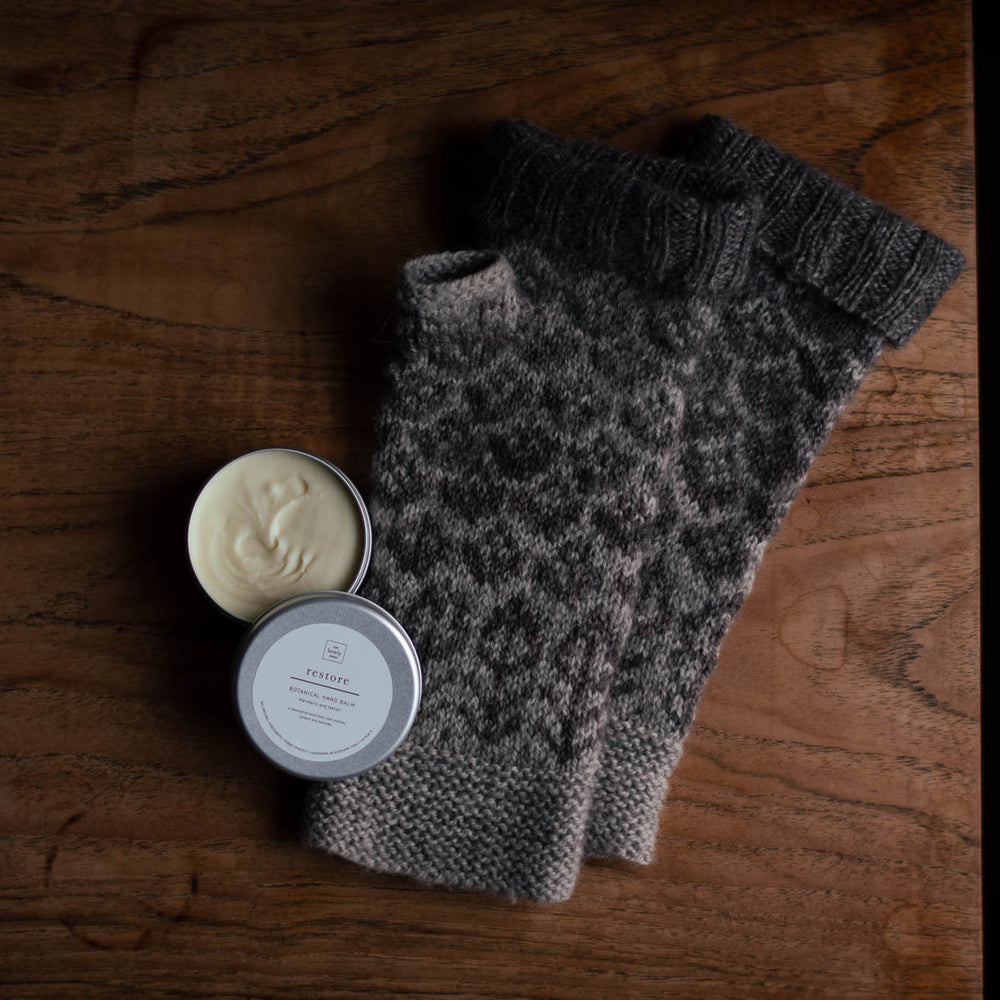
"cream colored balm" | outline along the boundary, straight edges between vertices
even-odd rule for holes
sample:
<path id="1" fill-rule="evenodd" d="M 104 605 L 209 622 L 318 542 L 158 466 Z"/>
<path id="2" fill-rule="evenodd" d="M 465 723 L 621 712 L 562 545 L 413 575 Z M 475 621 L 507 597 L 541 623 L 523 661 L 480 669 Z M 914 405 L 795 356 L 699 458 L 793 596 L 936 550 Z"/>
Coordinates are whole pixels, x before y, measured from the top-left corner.
<path id="1" fill-rule="evenodd" d="M 332 590 L 352 592 L 361 583 L 370 551 L 370 527 L 362 499 L 349 479 L 335 466 L 305 452 L 288 449 L 267 449 L 242 455 L 219 470 L 203 488 L 194 505 L 189 523 L 188 546 L 192 567 L 205 592 L 222 608 L 235 617 L 252 622 L 275 603 L 301 593 Z"/>

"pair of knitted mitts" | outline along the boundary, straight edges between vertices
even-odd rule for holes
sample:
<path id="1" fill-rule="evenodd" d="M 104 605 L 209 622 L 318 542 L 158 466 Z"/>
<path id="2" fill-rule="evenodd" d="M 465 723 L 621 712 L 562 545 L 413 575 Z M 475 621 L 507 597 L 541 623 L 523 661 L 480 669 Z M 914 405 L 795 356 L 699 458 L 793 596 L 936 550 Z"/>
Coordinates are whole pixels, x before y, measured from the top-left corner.
<path id="1" fill-rule="evenodd" d="M 402 622 L 417 645 L 424 671 L 423 703 L 406 743 L 384 763 L 353 779 L 316 786 L 309 803 L 307 840 L 365 865 L 430 881 L 552 901 L 570 895 L 584 854 L 650 861 L 666 786 L 721 640 L 750 588 L 761 555 L 835 420 L 886 343 L 901 345 L 916 331 L 963 267 L 962 255 L 940 240 L 725 121 L 705 118 L 684 160 L 661 160 L 553 137 L 525 123 L 500 123 L 487 147 L 489 183 L 477 210 L 488 250 L 436 255 L 411 261 L 402 275 L 400 340 L 377 427 L 371 510 L 378 551 L 364 592 Z"/>

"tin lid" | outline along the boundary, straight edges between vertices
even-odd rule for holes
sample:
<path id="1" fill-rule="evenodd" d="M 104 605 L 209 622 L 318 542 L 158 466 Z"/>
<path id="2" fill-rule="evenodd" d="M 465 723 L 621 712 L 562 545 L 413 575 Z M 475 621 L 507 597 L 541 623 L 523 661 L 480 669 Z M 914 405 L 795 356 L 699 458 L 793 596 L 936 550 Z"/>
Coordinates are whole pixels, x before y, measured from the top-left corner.
<path id="1" fill-rule="evenodd" d="M 343 592 L 325 591 L 292 596 L 269 609 L 247 634 L 235 656 L 234 693 L 237 712 L 249 739 L 263 756 L 288 773 L 317 780 L 346 778 L 369 769 L 389 756 L 402 742 L 414 721 L 421 693 L 421 671 L 415 647 L 404 629 L 388 612 L 365 598 Z"/>

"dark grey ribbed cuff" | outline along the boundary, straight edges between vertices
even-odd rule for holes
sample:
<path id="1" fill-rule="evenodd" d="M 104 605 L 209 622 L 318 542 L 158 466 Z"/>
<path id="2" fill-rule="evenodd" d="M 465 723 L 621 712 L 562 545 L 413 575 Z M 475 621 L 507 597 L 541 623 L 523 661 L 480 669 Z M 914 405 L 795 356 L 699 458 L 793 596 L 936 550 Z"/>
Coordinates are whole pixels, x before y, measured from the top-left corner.
<path id="1" fill-rule="evenodd" d="M 594 788 L 585 846 L 586 856 L 624 859 L 635 863 L 650 864 L 654 858 L 660 812 L 667 794 L 668 780 L 680 757 L 683 745 L 683 736 L 668 736 L 631 725 L 625 721 L 611 718 L 606 728 L 599 769 Z"/>
<path id="2" fill-rule="evenodd" d="M 674 161 L 619 152 L 594 143 L 557 138 L 526 122 L 501 121 L 494 128 L 484 156 L 484 193 L 474 210 L 488 245 L 502 247 L 523 240 L 586 259 L 590 265 L 618 270 L 640 283 L 673 284 L 720 292 L 745 280 L 756 230 L 758 203 L 731 184 L 708 179 L 707 172 L 683 160 Z"/>
<path id="3" fill-rule="evenodd" d="M 573 890 L 582 858 L 584 834 L 597 759 L 573 769 L 543 769 L 496 762 L 470 760 L 416 746 L 405 745 L 386 761 L 358 777 L 315 786 L 307 810 L 306 842 L 378 871 L 410 875 L 425 882 L 489 891 L 548 902 L 566 900 Z"/>
<path id="4" fill-rule="evenodd" d="M 785 154 L 770 143 L 716 116 L 705 116 L 693 138 L 688 155 L 693 162 L 730 175 L 760 194 L 764 206 L 759 233 L 760 247 L 782 264 L 792 277 L 815 286 L 840 307 L 876 326 L 892 346 L 901 346 L 916 332 L 966 265 L 963 255 L 948 243 L 809 166 Z"/>

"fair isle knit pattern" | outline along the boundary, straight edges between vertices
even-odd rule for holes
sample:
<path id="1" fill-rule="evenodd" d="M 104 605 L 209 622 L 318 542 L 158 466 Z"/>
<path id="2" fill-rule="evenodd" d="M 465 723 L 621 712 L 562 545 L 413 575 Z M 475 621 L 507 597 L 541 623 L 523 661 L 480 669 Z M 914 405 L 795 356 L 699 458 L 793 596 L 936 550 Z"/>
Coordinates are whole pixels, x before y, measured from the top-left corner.
<path id="1" fill-rule="evenodd" d="M 315 787 L 308 812 L 308 842 L 380 870 L 541 900 L 565 899 L 574 885 L 583 852 L 649 862 L 660 808 L 721 640 L 749 590 L 762 554 L 832 425 L 886 342 L 901 344 L 918 328 L 963 266 L 957 250 L 725 122 L 706 118 L 688 160 L 666 160 L 553 137 L 523 121 L 498 123 L 487 149 L 488 182 L 477 210 L 489 251 L 431 256 L 408 264 L 401 282 L 400 346 L 380 413 L 373 471 L 374 558 L 364 592 L 401 620 L 414 638 L 424 667 L 424 699 L 413 730 L 399 752 L 364 775 Z"/>
<path id="2" fill-rule="evenodd" d="M 376 552 L 364 592 L 404 623 L 419 651 L 424 672 L 422 705 L 405 745 L 383 764 L 357 777 L 316 787 L 309 804 L 307 837 L 310 843 L 382 871 L 407 873 L 423 880 L 551 901 L 570 895 L 580 864 L 612 672 L 631 624 L 640 568 L 681 415 L 671 356 L 692 324 L 683 297 L 637 298 L 621 277 L 590 275 L 591 293 L 603 303 L 598 326 L 566 302 L 560 276 L 525 250 L 523 275 L 495 251 L 434 255 L 409 263 L 401 280 L 400 351 L 392 367 L 378 425 L 371 510 Z M 730 243 L 743 244 L 751 214 L 684 201 L 664 208 L 688 216 L 712 236 L 710 248 L 685 242 L 682 253 L 659 243 L 649 249 L 672 282 L 726 284 Z M 611 205 L 603 221 L 629 232 Z"/>
<path id="3" fill-rule="evenodd" d="M 501 123 L 491 137 L 489 193 L 479 208 L 485 239 L 520 265 L 525 246 L 563 269 L 570 298 L 592 285 L 596 245 L 572 246 L 544 220 L 560 215 L 550 202 L 573 196 L 573 173 L 606 169 L 608 197 L 615 197 L 622 171 L 634 186 L 654 185 L 658 198 L 692 196 L 704 199 L 743 197 L 759 206 L 759 221 L 731 269 L 748 275 L 724 295 L 703 284 L 687 302 L 693 323 L 669 373 L 683 398 L 681 426 L 663 478 L 651 544 L 647 548 L 632 625 L 612 683 L 601 757 L 588 823 L 586 853 L 648 863 L 653 856 L 660 809 L 707 677 L 716 664 L 719 645 L 749 591 L 767 542 L 777 528 L 833 425 L 887 341 L 899 347 L 916 331 L 965 265 L 959 252 L 934 236 L 723 120 L 709 116 L 701 124 L 686 162 L 644 157 L 586 143 L 559 140 L 524 123 Z M 618 268 L 641 296 L 652 295 L 644 268 Z M 600 300 L 585 294 L 582 310 L 600 309 Z"/>

